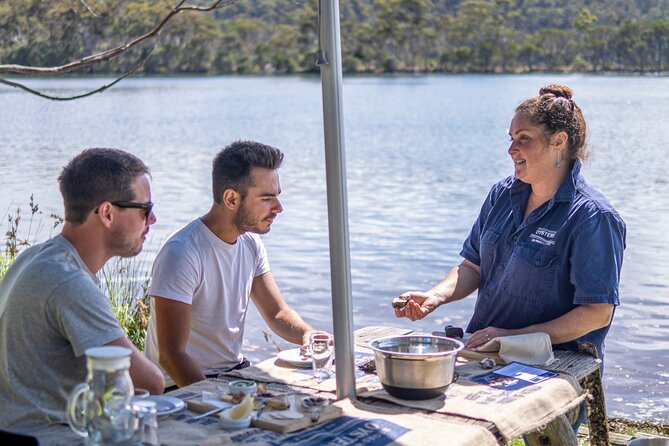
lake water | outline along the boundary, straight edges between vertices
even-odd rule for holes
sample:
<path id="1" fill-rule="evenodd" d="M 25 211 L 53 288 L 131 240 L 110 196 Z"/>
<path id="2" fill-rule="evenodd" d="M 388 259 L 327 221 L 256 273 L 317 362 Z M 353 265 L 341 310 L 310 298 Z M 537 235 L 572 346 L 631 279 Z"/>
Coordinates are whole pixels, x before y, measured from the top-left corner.
<path id="1" fill-rule="evenodd" d="M 605 382 L 609 415 L 669 421 L 669 274 L 666 251 L 669 241 L 669 186 L 666 163 L 669 156 L 669 77 L 566 76 L 562 75 L 465 75 L 404 77 L 352 77 L 344 80 L 344 98 L 354 319 L 355 327 L 390 324 L 431 331 L 448 323 L 465 327 L 473 308 L 474 297 L 441 308 L 421 322 L 395 319 L 388 302 L 404 290 L 431 288 L 459 259 L 458 252 L 491 185 L 511 173 L 507 131 L 515 106 L 547 83 L 564 83 L 571 86 L 589 124 L 589 144 L 595 154 L 582 170 L 588 181 L 603 192 L 617 208 L 629 227 L 621 284 L 621 302 L 608 337 Z M 155 209 L 158 219 L 146 248 L 150 260 L 167 235 L 206 211 L 210 205 L 210 164 L 217 150 L 235 139 L 254 139 L 277 146 L 287 154 L 281 171 L 284 211 L 264 238 L 276 280 L 288 301 L 309 323 L 330 331 L 332 327 L 320 78 L 312 77 L 131 78 L 102 94 L 69 103 L 52 102 L 0 86 L 0 163 L 1 179 L 0 217 L 18 205 L 27 213 L 30 193 L 45 213 L 63 214 L 55 178 L 66 161 L 87 146 L 121 147 L 140 156 L 152 168 Z M 288 346 L 275 336 L 264 340 L 265 325 L 255 310 L 249 316 L 245 344 L 252 360 L 267 358 L 277 345 Z M 29 85 L 63 96 L 99 87 L 109 79 L 32 80 Z M 45 217 L 40 240 L 50 235 Z"/>

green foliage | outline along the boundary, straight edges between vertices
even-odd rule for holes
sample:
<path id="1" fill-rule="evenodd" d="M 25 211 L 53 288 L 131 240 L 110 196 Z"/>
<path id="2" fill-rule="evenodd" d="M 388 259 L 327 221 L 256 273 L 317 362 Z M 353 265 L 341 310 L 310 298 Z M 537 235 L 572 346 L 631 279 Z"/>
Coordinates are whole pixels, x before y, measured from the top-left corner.
<path id="1" fill-rule="evenodd" d="M 596 70 L 669 71 L 669 2 L 665 0 L 624 0 L 571 2 L 566 0 L 455 0 L 446 2 L 433 0 L 340 0 L 341 36 L 344 69 L 348 72 L 495 72 Z M 318 44 L 318 21 L 316 1 L 296 2 L 289 0 L 243 0 L 213 12 L 181 14 L 173 19 L 156 39 L 122 57 L 90 69 L 107 73 L 121 73 L 146 56 L 155 44 L 156 50 L 144 68 L 144 73 L 201 73 L 218 74 L 299 73 L 315 71 L 314 62 Z M 0 62 L 42 66 L 60 64 L 125 43 L 154 28 L 175 4 L 177 0 L 107 0 L 103 2 L 83 2 L 76 0 L 4 0 L 0 5 Z M 208 0 L 190 0 L 190 4 L 207 5 Z"/>
<path id="2" fill-rule="evenodd" d="M 127 337 L 140 351 L 144 351 L 146 333 L 149 319 L 149 297 L 148 293 L 150 280 L 150 263 L 144 254 L 141 258 L 136 257 L 126 258 L 115 257 L 104 265 L 98 274 L 101 284 L 101 289 L 109 298 L 116 316 Z"/>

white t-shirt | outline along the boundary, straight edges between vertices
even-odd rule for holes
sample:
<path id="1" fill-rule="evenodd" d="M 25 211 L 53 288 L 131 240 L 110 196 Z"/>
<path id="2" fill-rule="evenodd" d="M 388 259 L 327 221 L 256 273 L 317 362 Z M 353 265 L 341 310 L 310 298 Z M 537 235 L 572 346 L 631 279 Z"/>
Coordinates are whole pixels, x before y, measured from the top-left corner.
<path id="1" fill-rule="evenodd" d="M 200 219 L 196 219 L 170 237 L 160 251 L 153 265 L 150 294 L 192 305 L 191 333 L 185 351 L 207 375 L 238 365 L 243 359 L 241 351 L 245 321 L 253 279 L 270 270 L 265 248 L 258 234 L 244 233 L 231 245 L 218 238 Z M 151 313 L 146 343 L 146 356 L 159 366 L 159 354 L 156 330 L 154 299 L 150 299 Z M 168 378 L 166 385 L 172 384 Z"/>

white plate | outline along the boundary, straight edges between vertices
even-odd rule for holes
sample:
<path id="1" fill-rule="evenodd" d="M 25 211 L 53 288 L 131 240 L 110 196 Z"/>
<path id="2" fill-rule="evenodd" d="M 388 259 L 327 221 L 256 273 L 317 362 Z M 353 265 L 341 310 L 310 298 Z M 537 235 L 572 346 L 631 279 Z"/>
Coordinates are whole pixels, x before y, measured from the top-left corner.
<path id="1" fill-rule="evenodd" d="M 300 348 L 296 348 L 292 349 L 284 350 L 278 353 L 277 357 L 281 360 L 294 367 L 301 368 L 312 368 L 312 363 L 311 358 L 300 353 Z"/>
<path id="2" fill-rule="evenodd" d="M 141 400 L 146 401 L 155 401 L 157 408 L 157 416 L 160 417 L 176 413 L 184 409 L 186 405 L 184 401 L 178 398 L 168 396 L 160 395 L 149 395 L 149 396 L 141 398 Z"/>

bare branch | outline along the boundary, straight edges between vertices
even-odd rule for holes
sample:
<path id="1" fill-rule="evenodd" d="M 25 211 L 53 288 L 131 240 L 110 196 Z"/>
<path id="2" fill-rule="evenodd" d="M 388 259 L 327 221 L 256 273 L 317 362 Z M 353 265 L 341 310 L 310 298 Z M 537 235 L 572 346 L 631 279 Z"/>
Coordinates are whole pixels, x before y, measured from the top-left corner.
<path id="1" fill-rule="evenodd" d="M 80 0 L 80 1 L 83 5 L 88 11 L 88 12 L 94 16 L 94 17 L 99 18 L 99 15 L 94 12 L 84 0 Z"/>
<path id="2" fill-rule="evenodd" d="M 145 64 L 147 60 L 151 57 L 155 49 L 155 46 L 151 51 L 148 56 L 136 64 L 128 71 L 116 79 L 111 83 L 83 94 L 67 97 L 51 96 L 28 87 L 22 84 L 0 78 L 0 83 L 11 87 L 18 88 L 40 97 L 56 101 L 68 101 L 83 98 L 98 93 L 100 93 L 110 88 L 128 76 L 134 73 Z"/>
<path id="3" fill-rule="evenodd" d="M 0 73 L 10 73 L 36 75 L 48 75 L 61 74 L 107 61 L 119 56 L 140 43 L 144 41 L 155 37 L 170 20 L 175 16 L 183 12 L 192 11 L 196 11 L 205 12 L 233 4 L 235 1 L 230 1 L 216 0 L 207 7 L 183 6 L 186 0 L 181 0 L 160 23 L 156 28 L 126 44 L 92 55 L 76 60 L 64 65 L 53 67 L 36 67 L 10 64 L 0 65 Z"/>

